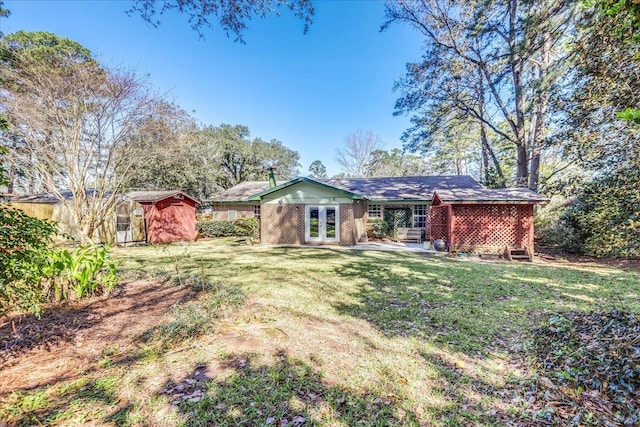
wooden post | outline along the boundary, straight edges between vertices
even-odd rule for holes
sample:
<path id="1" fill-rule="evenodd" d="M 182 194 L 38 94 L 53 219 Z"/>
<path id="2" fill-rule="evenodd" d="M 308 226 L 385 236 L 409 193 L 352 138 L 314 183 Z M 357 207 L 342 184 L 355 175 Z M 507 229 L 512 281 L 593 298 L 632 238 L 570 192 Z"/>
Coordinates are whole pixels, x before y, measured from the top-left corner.
<path id="1" fill-rule="evenodd" d="M 529 230 L 528 241 L 529 253 L 531 260 L 533 260 L 534 254 L 534 208 L 532 203 L 527 210 L 527 212 L 529 216 Z"/>
<path id="2" fill-rule="evenodd" d="M 448 226 L 449 248 L 449 252 L 451 252 L 455 246 L 454 228 L 455 224 L 455 220 L 453 210 L 453 205 L 449 204 L 448 207 Z"/>

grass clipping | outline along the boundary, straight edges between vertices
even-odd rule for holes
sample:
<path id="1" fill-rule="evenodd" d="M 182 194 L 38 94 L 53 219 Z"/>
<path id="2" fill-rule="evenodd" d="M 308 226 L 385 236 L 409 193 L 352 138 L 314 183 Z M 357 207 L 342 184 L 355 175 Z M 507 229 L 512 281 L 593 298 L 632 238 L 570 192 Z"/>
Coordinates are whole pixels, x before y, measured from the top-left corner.
<path id="1" fill-rule="evenodd" d="M 637 425 L 640 421 L 640 320 L 636 314 L 618 311 L 589 313 L 571 312 L 551 316 L 543 326 L 534 330 L 534 347 L 541 374 L 537 381 L 539 417 L 551 421 L 570 424 Z"/>
<path id="2" fill-rule="evenodd" d="M 237 287 L 203 281 L 199 276 L 190 276 L 180 280 L 180 284 L 192 286 L 194 290 L 199 291 L 200 295 L 197 299 L 173 307 L 170 312 L 171 320 L 167 323 L 155 327 L 144 333 L 144 340 L 149 343 L 158 343 L 164 349 L 174 348 L 184 342 L 198 337 L 213 331 L 217 320 L 226 317 L 235 311 L 245 300 L 245 294 Z"/>

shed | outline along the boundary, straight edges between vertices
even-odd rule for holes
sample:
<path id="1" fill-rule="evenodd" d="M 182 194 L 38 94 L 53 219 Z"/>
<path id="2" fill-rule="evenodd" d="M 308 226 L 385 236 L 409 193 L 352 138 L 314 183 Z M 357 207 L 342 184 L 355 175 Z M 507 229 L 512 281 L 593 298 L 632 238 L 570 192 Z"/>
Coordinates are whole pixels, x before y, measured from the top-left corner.
<path id="1" fill-rule="evenodd" d="M 198 200 L 179 190 L 169 190 L 167 191 L 135 191 L 123 194 L 119 198 L 113 211 L 105 217 L 103 223 L 91 237 L 95 242 L 121 244 L 138 242 L 157 243 L 167 243 L 184 240 L 193 240 L 195 236 L 195 208 Z M 73 216 L 66 205 L 52 193 L 46 193 L 15 198 L 10 201 L 11 205 L 36 218 L 57 221 L 60 233 L 74 237 L 79 234 Z M 72 191 L 63 191 L 62 196 L 67 203 L 73 200 Z"/>
<path id="2" fill-rule="evenodd" d="M 545 197 L 526 188 L 490 189 L 467 188 L 456 190 L 435 190 L 431 210 L 431 221 L 430 240 L 441 239 L 448 243 L 450 251 L 501 251 L 507 249 L 523 249 L 532 257 L 534 245 L 534 205 L 548 201 Z"/>
<path id="3" fill-rule="evenodd" d="M 69 190 L 60 192 L 61 199 L 56 195 L 52 193 L 44 193 L 32 195 L 14 197 L 10 201 L 11 206 L 23 211 L 28 215 L 40 219 L 53 221 L 58 224 L 59 234 L 73 237 L 77 237 L 79 233 L 75 218 L 69 207 L 73 202 L 73 193 Z M 102 225 L 95 230 L 94 234 L 90 236 L 93 241 L 104 243 L 113 243 L 115 239 L 115 212 L 105 217 Z M 144 241 L 144 228 L 142 219 L 134 224 L 132 228 L 132 235 L 140 240 Z M 96 190 L 88 189 L 87 194 L 88 198 L 98 197 Z"/>
<path id="4" fill-rule="evenodd" d="M 166 191 L 134 191 L 129 193 L 124 197 L 130 199 L 141 205 L 144 212 L 144 221 L 147 243 L 169 243 L 179 241 L 189 241 L 195 239 L 196 231 L 196 206 L 200 201 L 184 192 L 176 190 L 168 190 Z M 130 226 L 131 211 L 127 210 L 126 205 L 120 205 L 120 210 L 116 207 L 117 218 L 116 222 L 117 234 L 126 239 Z"/>

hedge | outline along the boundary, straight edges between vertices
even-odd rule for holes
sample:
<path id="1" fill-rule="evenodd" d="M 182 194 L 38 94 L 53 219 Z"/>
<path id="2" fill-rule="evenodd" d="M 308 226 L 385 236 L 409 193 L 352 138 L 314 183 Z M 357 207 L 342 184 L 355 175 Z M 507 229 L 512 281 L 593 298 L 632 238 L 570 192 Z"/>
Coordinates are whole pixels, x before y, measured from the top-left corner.
<path id="1" fill-rule="evenodd" d="M 234 221 L 198 221 L 196 224 L 196 229 L 202 237 L 250 237 L 259 238 L 259 222 L 258 218 L 240 218 Z"/>

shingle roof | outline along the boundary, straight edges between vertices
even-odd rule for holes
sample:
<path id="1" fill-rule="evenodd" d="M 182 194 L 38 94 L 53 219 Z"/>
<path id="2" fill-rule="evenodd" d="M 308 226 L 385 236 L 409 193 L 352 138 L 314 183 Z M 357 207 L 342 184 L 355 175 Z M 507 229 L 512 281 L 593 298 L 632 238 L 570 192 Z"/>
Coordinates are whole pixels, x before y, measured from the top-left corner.
<path id="1" fill-rule="evenodd" d="M 242 183 L 224 191 L 207 201 L 229 203 L 236 202 L 259 201 L 261 197 L 273 191 L 278 191 L 302 181 L 335 188 L 349 194 L 354 198 L 364 198 L 374 202 L 432 201 L 435 192 L 441 201 L 450 202 L 522 202 L 535 203 L 547 201 L 546 197 L 524 188 L 496 189 L 486 189 L 469 175 L 443 175 L 436 176 L 390 177 L 325 179 L 296 178 L 281 184 L 273 189 L 269 189 L 268 181 L 251 181 Z"/>
<path id="2" fill-rule="evenodd" d="M 440 201 L 445 202 L 502 202 L 545 202 L 549 200 L 546 197 L 526 188 L 485 189 L 484 188 L 476 189 L 443 189 L 437 188 L 435 193 Z"/>
<path id="3" fill-rule="evenodd" d="M 13 202 L 26 203 L 50 203 L 54 204 L 60 202 L 60 200 L 55 194 L 51 193 L 42 193 L 40 194 L 14 197 L 11 201 Z M 73 193 L 69 190 L 65 190 L 60 193 L 64 200 L 73 200 Z M 97 191 L 92 189 L 87 189 L 87 196 L 92 197 Z"/>
<path id="4" fill-rule="evenodd" d="M 190 199 L 196 202 L 196 203 L 200 203 L 200 201 L 192 196 L 182 191 L 178 190 L 157 190 L 155 191 L 133 191 L 126 193 L 128 197 L 138 202 L 150 202 L 152 203 L 178 195 L 181 195 Z"/>
<path id="5" fill-rule="evenodd" d="M 456 176 L 424 176 L 402 177 L 364 178 L 318 179 L 317 181 L 354 193 L 359 194 L 372 201 L 393 201 L 416 200 L 431 200 L 435 190 L 462 189 L 484 189 L 481 185 L 470 176 L 466 175 Z"/>
<path id="6" fill-rule="evenodd" d="M 131 191 L 125 195 L 136 201 L 141 202 L 155 202 L 179 194 L 181 194 L 199 203 L 197 199 L 179 190 L 161 190 L 157 191 Z M 53 193 L 43 193 L 41 194 L 17 197 L 12 199 L 11 202 L 28 203 L 50 203 L 54 204 L 60 201 Z M 61 191 L 61 194 L 64 200 L 73 200 L 73 195 L 70 190 Z M 93 196 L 98 190 L 89 189 L 86 194 L 90 197 Z M 112 193 L 108 193 L 105 195 L 109 195 Z"/>
<path id="7" fill-rule="evenodd" d="M 247 201 L 248 198 L 269 188 L 269 181 L 247 181 L 236 185 L 204 201 L 221 202 L 232 202 Z"/>

